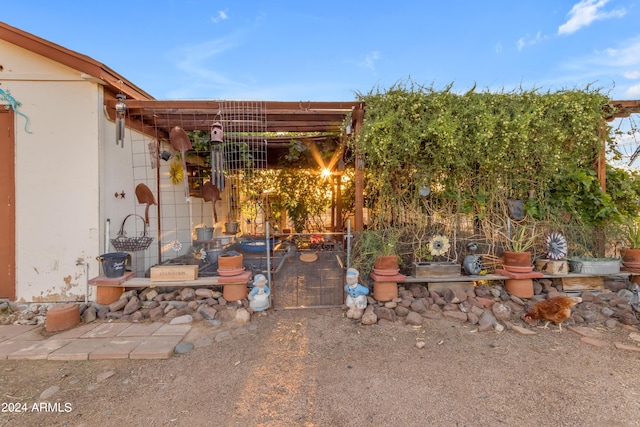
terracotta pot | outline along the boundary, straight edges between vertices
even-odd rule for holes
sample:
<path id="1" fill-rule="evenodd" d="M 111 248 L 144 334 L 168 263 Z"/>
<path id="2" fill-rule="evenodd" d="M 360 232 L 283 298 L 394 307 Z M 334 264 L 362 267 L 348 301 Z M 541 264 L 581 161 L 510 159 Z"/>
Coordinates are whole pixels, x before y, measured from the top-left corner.
<path id="1" fill-rule="evenodd" d="M 218 265 L 218 269 L 226 271 L 243 271 L 243 254 L 232 255 L 224 254 L 220 254 L 217 259 Z"/>
<path id="2" fill-rule="evenodd" d="M 223 288 L 223 297 L 226 301 L 231 302 L 237 301 L 239 300 L 248 298 L 248 291 L 247 286 L 244 282 L 239 284 L 225 284 Z"/>
<path id="3" fill-rule="evenodd" d="M 373 296 L 377 301 L 384 302 L 392 301 L 393 299 L 398 297 L 398 289 L 397 282 L 375 281 L 374 286 Z"/>
<path id="4" fill-rule="evenodd" d="M 640 249 L 630 249 L 624 248 L 620 250 L 622 257 L 622 262 L 625 263 L 635 263 L 640 262 Z"/>
<path id="5" fill-rule="evenodd" d="M 516 266 L 525 267 L 532 266 L 532 257 L 531 252 L 517 252 L 503 251 L 503 266 Z"/>
<path id="6" fill-rule="evenodd" d="M 97 304 L 106 305 L 110 304 L 118 300 L 122 295 L 124 291 L 124 287 L 118 286 L 99 286 L 99 284 L 96 288 L 96 296 L 95 301 Z"/>
<path id="7" fill-rule="evenodd" d="M 508 293 L 514 296 L 521 298 L 531 298 L 534 296 L 533 279 L 506 279 L 505 282 L 505 288 Z"/>
<path id="8" fill-rule="evenodd" d="M 382 256 L 378 256 L 374 263 L 374 269 L 379 270 L 399 270 L 398 257 L 395 255 L 386 255 Z M 375 274 L 380 274 L 379 272 Z"/>
<path id="9" fill-rule="evenodd" d="M 400 268 L 392 269 L 381 269 L 373 268 L 373 273 L 379 276 L 394 276 L 398 274 L 400 270 L 398 269 Z"/>
<path id="10" fill-rule="evenodd" d="M 516 273 L 528 273 L 533 271 L 534 267 L 535 266 L 521 266 L 503 265 L 503 269 L 506 271 Z"/>
<path id="11" fill-rule="evenodd" d="M 56 332 L 65 330 L 77 325 L 80 323 L 80 315 L 79 306 L 72 303 L 60 305 L 47 311 L 45 319 L 45 329 L 49 332 Z"/>

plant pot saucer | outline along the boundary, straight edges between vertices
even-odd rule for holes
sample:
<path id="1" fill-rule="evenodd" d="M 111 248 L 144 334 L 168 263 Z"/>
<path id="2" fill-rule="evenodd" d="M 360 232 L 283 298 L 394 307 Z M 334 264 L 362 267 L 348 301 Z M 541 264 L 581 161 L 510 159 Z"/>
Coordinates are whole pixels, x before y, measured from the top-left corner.
<path id="1" fill-rule="evenodd" d="M 534 267 L 533 265 L 529 266 L 517 266 L 503 265 L 503 269 L 506 271 L 517 273 L 528 273 L 533 271 Z"/>
<path id="2" fill-rule="evenodd" d="M 234 276 L 239 274 L 243 272 L 245 269 L 244 267 L 240 268 L 224 269 L 219 269 L 217 270 L 219 275 L 222 276 Z"/>
<path id="3" fill-rule="evenodd" d="M 398 274 L 400 270 L 398 269 L 383 269 L 373 268 L 373 273 L 380 276 L 393 276 Z"/>

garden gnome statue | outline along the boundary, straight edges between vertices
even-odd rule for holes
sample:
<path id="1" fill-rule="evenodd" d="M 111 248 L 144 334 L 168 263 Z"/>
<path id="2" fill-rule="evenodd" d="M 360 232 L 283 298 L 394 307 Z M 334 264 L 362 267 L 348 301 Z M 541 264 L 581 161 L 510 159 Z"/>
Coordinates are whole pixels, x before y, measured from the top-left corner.
<path id="1" fill-rule="evenodd" d="M 359 271 L 353 268 L 348 268 L 346 275 L 346 283 L 344 289 L 347 294 L 345 303 L 349 309 L 346 317 L 357 320 L 361 318 L 367 306 L 367 295 L 370 293 L 368 288 L 358 283 L 359 275 Z"/>
<path id="2" fill-rule="evenodd" d="M 249 306 L 255 311 L 262 311 L 270 308 L 270 291 L 267 285 L 267 281 L 266 277 L 262 274 L 257 274 L 254 278 L 254 286 L 248 296 Z"/>

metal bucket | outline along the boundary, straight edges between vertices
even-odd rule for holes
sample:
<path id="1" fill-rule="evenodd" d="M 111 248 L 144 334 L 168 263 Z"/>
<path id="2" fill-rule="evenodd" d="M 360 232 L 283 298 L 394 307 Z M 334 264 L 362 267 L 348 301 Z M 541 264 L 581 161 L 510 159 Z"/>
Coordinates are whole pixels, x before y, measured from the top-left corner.
<path id="1" fill-rule="evenodd" d="M 230 234 L 236 234 L 239 230 L 239 223 L 237 222 L 229 222 L 225 223 L 225 233 Z"/>
<path id="2" fill-rule="evenodd" d="M 197 240 L 200 241 L 212 240 L 214 228 L 212 227 L 199 227 L 195 229 L 196 231 Z"/>
<path id="3" fill-rule="evenodd" d="M 130 256 L 127 252 L 115 252 L 113 253 L 108 253 L 98 256 L 97 260 L 102 262 L 103 271 L 105 276 L 108 278 L 113 278 L 122 277 L 125 271 L 125 267 Z"/>

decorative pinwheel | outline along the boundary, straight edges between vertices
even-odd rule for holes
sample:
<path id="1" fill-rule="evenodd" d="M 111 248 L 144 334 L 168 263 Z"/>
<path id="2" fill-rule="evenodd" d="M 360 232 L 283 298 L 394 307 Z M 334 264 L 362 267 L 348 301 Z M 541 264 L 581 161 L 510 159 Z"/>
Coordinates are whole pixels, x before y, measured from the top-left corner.
<path id="1" fill-rule="evenodd" d="M 552 232 L 547 235 L 546 244 L 546 255 L 548 259 L 554 260 L 558 260 L 562 259 L 566 257 L 568 248 L 566 240 L 562 233 L 556 232 Z"/>

